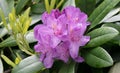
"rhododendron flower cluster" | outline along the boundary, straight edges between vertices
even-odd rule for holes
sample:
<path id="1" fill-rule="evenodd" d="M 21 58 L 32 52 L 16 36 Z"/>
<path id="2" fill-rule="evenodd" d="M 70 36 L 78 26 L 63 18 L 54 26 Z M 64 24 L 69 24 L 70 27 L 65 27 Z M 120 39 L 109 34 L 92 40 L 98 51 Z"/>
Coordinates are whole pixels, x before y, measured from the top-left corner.
<path id="1" fill-rule="evenodd" d="M 90 37 L 88 36 L 84 36 L 84 34 L 88 25 L 91 23 L 87 22 L 87 15 L 84 13 L 79 10 L 81 9 L 72 6 L 68 6 L 63 10 L 61 12 L 57 9 L 52 10 L 51 13 L 46 13 L 48 12 L 43 13 L 42 18 L 42 20 L 43 24 L 38 24 L 40 25 L 35 26 L 34 31 L 34 35 L 38 42 L 35 46 L 35 51 L 39 53 L 40 55 L 40 62 L 41 60 L 46 68 L 51 68 L 55 60 L 61 60 L 65 62 L 65 63 L 68 62 L 69 58 L 71 58 L 77 62 L 82 62 L 85 60 L 80 56 L 79 55 L 79 50 L 80 46 L 84 46 L 90 39 Z"/>

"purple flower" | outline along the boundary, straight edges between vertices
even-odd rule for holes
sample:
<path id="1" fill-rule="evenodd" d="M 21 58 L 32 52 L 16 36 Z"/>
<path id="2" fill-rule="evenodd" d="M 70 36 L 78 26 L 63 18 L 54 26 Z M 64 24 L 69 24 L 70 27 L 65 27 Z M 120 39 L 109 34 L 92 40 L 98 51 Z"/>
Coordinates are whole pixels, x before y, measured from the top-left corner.
<path id="1" fill-rule="evenodd" d="M 77 62 L 82 62 L 85 60 L 80 56 L 79 55 L 79 50 L 80 46 L 84 46 L 90 39 L 90 37 L 88 36 L 84 36 L 84 34 L 88 25 L 91 23 L 87 22 L 87 15 L 79 10 L 80 9 L 72 6 L 67 6 L 61 13 L 60 11 L 56 9 L 51 11 L 51 12 L 49 15 L 46 11 L 42 16 L 42 20 L 43 24 L 39 25 L 37 25 L 34 29 L 34 35 L 38 42 L 34 47 L 36 52 L 40 53 L 40 59 L 44 64 L 46 68 L 51 68 L 53 64 L 54 60 L 58 59 L 64 61 L 65 63 L 68 62 L 68 61 L 70 57 L 76 61 Z"/>

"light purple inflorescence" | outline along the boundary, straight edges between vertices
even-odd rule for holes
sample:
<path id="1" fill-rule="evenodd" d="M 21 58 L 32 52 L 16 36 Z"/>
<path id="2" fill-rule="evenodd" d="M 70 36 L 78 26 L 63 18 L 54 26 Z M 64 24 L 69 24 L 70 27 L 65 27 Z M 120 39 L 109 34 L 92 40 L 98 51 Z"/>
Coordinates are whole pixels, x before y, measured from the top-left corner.
<path id="1" fill-rule="evenodd" d="M 65 63 L 68 62 L 68 61 L 70 57 L 76 61 L 77 62 L 82 62 L 85 60 L 80 56 L 79 55 L 79 48 L 80 46 L 84 46 L 90 39 L 90 37 L 88 36 L 84 36 L 84 34 L 88 25 L 91 23 L 87 22 L 87 15 L 84 13 L 79 10 L 81 9 L 72 6 L 68 6 L 61 12 L 57 9 L 52 10 L 50 14 L 46 13 L 48 12 L 43 13 L 42 18 L 42 22 L 44 23 L 36 26 L 35 25 L 34 31 L 34 35 L 38 42 L 34 47 L 36 52 L 40 53 L 40 62 L 41 60 L 46 68 L 51 68 L 53 64 L 54 60 L 56 60 L 56 59 L 64 61 Z"/>

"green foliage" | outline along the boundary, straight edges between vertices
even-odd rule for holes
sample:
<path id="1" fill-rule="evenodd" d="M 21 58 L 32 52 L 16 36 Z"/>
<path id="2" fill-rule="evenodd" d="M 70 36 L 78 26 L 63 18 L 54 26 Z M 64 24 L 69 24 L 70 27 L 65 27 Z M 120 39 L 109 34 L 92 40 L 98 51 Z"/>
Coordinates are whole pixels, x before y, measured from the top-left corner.
<path id="1" fill-rule="evenodd" d="M 68 64 L 64 64 L 61 68 L 59 72 L 60 73 L 75 73 L 75 70 L 76 66 L 75 68 L 76 64 L 75 62 L 72 62 Z"/>
<path id="2" fill-rule="evenodd" d="M 102 27 L 97 29 L 96 29 L 87 34 L 88 35 L 92 38 L 91 39 L 87 45 L 85 46 L 86 48 L 91 47 L 96 47 L 101 45 L 109 41 L 118 35 L 119 33 L 117 30 L 111 27 Z"/>
<path id="3" fill-rule="evenodd" d="M 115 73 L 116 71 L 119 73 L 119 67 L 120 67 L 119 63 L 117 63 L 113 66 L 113 62 L 117 62 L 113 59 L 116 57 L 112 54 L 115 49 L 119 50 L 120 46 L 120 19 L 120 13 L 119 15 L 120 7 L 119 9 L 120 0 L 0 0 L 0 51 L 0 73 L 2 73 L 6 71 L 11 71 L 8 73 L 87 73 L 83 71 L 87 69 L 88 69 L 90 73 L 108 73 L 108 71 L 111 65 L 112 67 L 109 72 L 110 73 Z M 41 19 L 42 13 L 46 11 L 50 13 L 51 9 L 58 9 L 62 10 L 67 6 L 75 6 L 79 8 L 83 12 L 87 13 L 89 18 L 88 19 L 88 20 L 91 24 L 88 28 L 85 35 L 90 36 L 91 40 L 86 44 L 87 45 L 79 48 L 81 48 L 80 53 L 85 60 L 85 62 L 83 63 L 78 63 L 71 61 L 67 64 L 63 63 L 62 64 L 55 61 L 55 66 L 49 69 L 45 69 L 43 65 L 40 61 L 38 57 L 33 49 L 36 42 L 36 40 L 34 37 L 33 29 L 35 25 L 43 23 L 41 21 Z M 117 54 L 119 58 L 120 54 Z M 78 70 L 81 69 L 83 70 Z"/>
<path id="4" fill-rule="evenodd" d="M 4 47 L 8 47 L 15 46 L 18 44 L 16 44 L 16 40 L 11 36 L 12 37 L 8 37 L 7 39 L 0 43 L 0 48 Z"/>
<path id="5" fill-rule="evenodd" d="M 119 24 L 109 23 L 107 24 L 103 24 L 103 27 L 111 27 L 117 29 L 119 31 L 119 35 L 118 35 L 113 39 L 110 41 L 113 43 L 120 45 L 120 25 Z"/>
<path id="6" fill-rule="evenodd" d="M 0 38 L 1 38 L 7 34 L 8 32 L 6 28 L 0 28 Z"/>
<path id="7" fill-rule="evenodd" d="M 96 68 L 100 68 L 107 67 L 113 65 L 113 61 L 110 55 L 101 47 L 95 47 L 97 48 L 88 49 L 90 50 L 86 49 L 85 51 L 85 48 L 82 52 L 82 56 L 84 57 L 86 63 L 91 66 Z"/>
<path id="8" fill-rule="evenodd" d="M 17 66 L 16 65 L 16 64 L 12 62 L 9 58 L 4 55 L 1 55 L 2 59 L 8 64 L 13 67 Z"/>
<path id="9" fill-rule="evenodd" d="M 91 14 L 95 7 L 96 1 L 97 0 L 76 0 L 76 6 L 80 8 L 81 10 L 82 11 L 83 11 L 89 15 Z"/>
<path id="10" fill-rule="evenodd" d="M 92 13 L 89 18 L 90 23 L 91 21 L 91 25 L 89 29 L 89 30 L 93 28 L 98 25 L 100 21 L 101 21 L 110 10 L 120 2 L 120 0 L 106 0 L 102 2 Z"/>
<path id="11" fill-rule="evenodd" d="M 16 14 L 19 14 L 28 2 L 30 0 L 19 0 L 17 5 L 16 6 Z"/>
<path id="12" fill-rule="evenodd" d="M 37 73 L 39 71 L 44 69 L 44 66 L 43 65 L 39 60 L 38 56 L 34 55 L 29 57 L 28 57 L 24 59 L 14 68 L 13 67 L 12 73 Z"/>
<path id="13" fill-rule="evenodd" d="M 75 0 L 67 0 L 67 2 L 63 5 L 63 9 L 64 8 L 68 6 L 77 6 L 75 4 Z"/>
<path id="14" fill-rule="evenodd" d="M 40 14 L 44 12 L 45 11 L 45 7 L 43 1 L 42 3 L 38 3 L 31 6 L 31 10 L 33 13 Z"/>
<path id="15" fill-rule="evenodd" d="M 6 47 L 10 47 L 17 46 L 16 40 L 15 40 L 13 36 L 9 36 L 11 37 L 6 38 L 4 41 L 0 42 L 0 48 Z M 34 37 L 33 32 L 28 32 L 28 33 L 25 37 L 28 43 L 32 43 L 36 42 L 36 39 Z"/>
<path id="16" fill-rule="evenodd" d="M 10 3 L 6 2 L 9 0 L 0 0 L 0 7 L 3 11 L 6 17 L 8 15 L 11 9 L 12 5 L 13 4 L 9 4 L 13 1 L 11 0 L 11 2 Z"/>
<path id="17" fill-rule="evenodd" d="M 2 21 L 5 27 L 8 29 L 7 23 L 5 17 L 5 16 L 2 10 L 0 8 L 0 15 L 2 19 Z"/>

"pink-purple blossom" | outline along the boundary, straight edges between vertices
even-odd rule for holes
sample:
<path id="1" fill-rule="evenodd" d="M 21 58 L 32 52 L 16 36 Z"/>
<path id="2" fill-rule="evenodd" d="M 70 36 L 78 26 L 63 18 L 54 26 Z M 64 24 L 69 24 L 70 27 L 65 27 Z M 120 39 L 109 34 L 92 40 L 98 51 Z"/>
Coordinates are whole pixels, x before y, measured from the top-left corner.
<path id="1" fill-rule="evenodd" d="M 66 63 L 68 62 L 69 58 L 71 58 L 77 62 L 82 62 L 85 60 L 80 56 L 79 55 L 80 46 L 84 46 L 90 39 L 90 37 L 88 36 L 84 36 L 84 34 L 88 25 L 91 23 L 87 22 L 87 15 L 84 13 L 79 10 L 81 9 L 72 6 L 68 6 L 62 11 L 61 12 L 57 9 L 52 10 L 50 14 L 46 12 L 44 12 L 42 16 L 42 20 L 43 24 L 38 24 L 40 25 L 35 26 L 34 31 L 34 35 L 38 42 L 35 46 L 35 51 L 39 53 L 40 55 L 40 62 L 41 60 L 46 68 L 51 68 L 53 64 L 53 63 L 57 58 L 57 60 L 61 60 L 65 62 Z"/>

